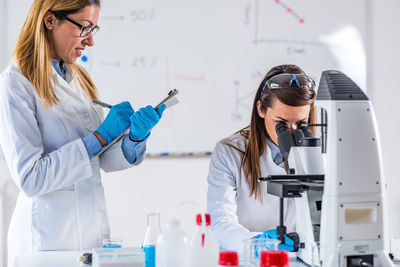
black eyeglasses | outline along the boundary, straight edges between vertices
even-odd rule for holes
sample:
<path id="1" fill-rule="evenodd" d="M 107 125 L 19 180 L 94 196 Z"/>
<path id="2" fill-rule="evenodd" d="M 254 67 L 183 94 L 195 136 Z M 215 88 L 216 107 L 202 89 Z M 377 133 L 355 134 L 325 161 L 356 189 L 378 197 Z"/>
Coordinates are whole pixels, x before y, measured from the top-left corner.
<path id="1" fill-rule="evenodd" d="M 296 87 L 303 89 L 310 90 L 314 90 L 315 86 L 315 81 L 311 78 L 305 74 L 282 73 L 274 76 L 270 78 L 270 79 L 266 81 L 260 94 L 260 100 L 263 95 L 265 88 L 272 90 L 285 88 Z M 301 78 L 299 79 L 295 78 L 297 77 Z"/>
<path id="2" fill-rule="evenodd" d="M 97 26 L 84 26 L 77 22 L 69 18 L 65 15 L 61 13 L 56 11 L 52 11 L 55 15 L 61 17 L 66 20 L 75 25 L 81 29 L 80 37 L 88 37 L 91 32 L 93 36 L 94 35 L 99 31 L 100 27 L 96 25 Z"/>

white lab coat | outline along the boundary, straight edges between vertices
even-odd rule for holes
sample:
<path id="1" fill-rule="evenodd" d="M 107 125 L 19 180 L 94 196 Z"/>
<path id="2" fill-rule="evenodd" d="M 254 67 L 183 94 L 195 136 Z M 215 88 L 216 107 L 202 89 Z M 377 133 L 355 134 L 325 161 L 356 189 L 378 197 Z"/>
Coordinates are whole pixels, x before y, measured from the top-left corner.
<path id="1" fill-rule="evenodd" d="M 121 148 L 121 144 L 116 144 L 100 157 L 96 157 L 90 160 L 82 138 L 93 132 L 104 121 L 102 108 L 91 105 L 89 98 L 70 75 L 64 80 L 52 68 L 55 79 L 55 91 L 60 103 L 46 110 L 42 104 L 30 82 L 21 74 L 15 62 L 0 75 L 0 142 L 13 179 L 21 191 L 19 195 L 10 225 L 8 238 L 9 258 L 9 266 L 18 266 L 19 258 L 24 255 L 24 251 L 49 250 L 76 250 L 89 249 L 100 246 L 103 239 L 109 237 L 109 228 L 104 193 L 100 175 L 100 167 L 106 172 L 125 169 L 132 166 L 124 157 Z M 135 165 L 143 159 L 142 155 Z"/>
<path id="2" fill-rule="evenodd" d="M 279 198 L 267 193 L 267 186 L 265 182 L 261 184 L 264 195 L 264 199 L 263 203 L 254 199 L 254 196 L 250 196 L 250 187 L 246 181 L 243 169 L 241 169 L 241 156 L 240 152 L 229 146 L 219 142 L 216 146 L 211 158 L 208 177 L 208 184 L 207 207 L 208 211 L 211 215 L 212 227 L 213 231 L 217 238 L 221 247 L 225 249 L 239 251 L 243 251 L 243 240 L 251 238 L 258 234 L 267 230 L 276 228 L 279 223 Z M 282 175 L 286 174 L 284 168 L 275 164 L 272 159 L 270 150 L 267 146 L 265 153 L 260 157 L 261 175 L 263 177 L 270 175 Z M 284 222 L 288 232 L 292 232 L 296 230 L 296 214 L 295 201 L 292 199 L 284 199 Z M 225 140 L 244 151 L 246 140 L 239 132 L 225 139 Z"/>

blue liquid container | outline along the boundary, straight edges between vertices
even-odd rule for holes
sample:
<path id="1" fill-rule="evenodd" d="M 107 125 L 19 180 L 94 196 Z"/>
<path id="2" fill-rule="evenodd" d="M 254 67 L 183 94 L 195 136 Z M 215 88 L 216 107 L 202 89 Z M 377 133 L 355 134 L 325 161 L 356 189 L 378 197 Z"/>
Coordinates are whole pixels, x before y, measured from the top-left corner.
<path id="1" fill-rule="evenodd" d="M 142 248 L 145 254 L 145 267 L 155 267 L 156 265 L 156 244 L 158 236 L 161 234 L 160 221 L 159 219 L 161 214 L 152 212 L 153 213 L 147 213 L 147 224 L 146 231 L 143 243 Z"/>
<path id="2" fill-rule="evenodd" d="M 151 245 L 143 247 L 143 250 L 145 254 L 145 267 L 155 267 L 156 265 L 156 259 L 155 255 L 156 251 L 156 246 L 154 245 Z"/>

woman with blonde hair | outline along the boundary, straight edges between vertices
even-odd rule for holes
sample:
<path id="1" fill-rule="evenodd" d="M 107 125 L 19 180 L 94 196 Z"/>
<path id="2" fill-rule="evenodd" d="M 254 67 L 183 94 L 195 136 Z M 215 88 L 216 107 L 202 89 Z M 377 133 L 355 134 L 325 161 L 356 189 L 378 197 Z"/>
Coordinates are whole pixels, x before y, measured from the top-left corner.
<path id="1" fill-rule="evenodd" d="M 212 219 L 212 228 L 222 248 L 239 251 L 243 250 L 243 240 L 262 237 L 277 239 L 278 235 L 275 229 L 279 224 L 279 197 L 268 194 L 267 188 L 258 182 L 258 178 L 270 175 L 285 175 L 285 161 L 280 151 L 275 128 L 278 123 L 284 123 L 292 132 L 300 123 L 309 123 L 314 121 L 315 82 L 296 65 L 278 65 L 269 71 L 261 82 L 255 94 L 250 124 L 249 126 L 222 140 L 217 144 L 211 158 L 208 177 L 208 186 L 207 207 Z M 288 232 L 296 231 L 296 207 L 294 199 L 285 199 L 284 225 L 288 227 Z M 294 251 L 294 241 L 286 236 L 284 244 L 280 244 L 278 248 L 290 251 Z"/>
<path id="2" fill-rule="evenodd" d="M 75 63 L 86 47 L 94 45 L 93 35 L 100 29 L 97 25 L 100 8 L 100 0 L 34 0 L 17 42 L 13 61 L 0 76 L 0 141 L 10 172 L 20 191 L 9 229 L 8 241 L 9 259 L 9 266 L 21 266 L 21 257 L 28 252 L 44 250 L 79 250 L 100 247 L 103 239 L 109 237 L 109 228 L 103 189 L 100 174 L 100 168 L 107 172 L 125 169 L 142 162 L 147 140 L 151 130 L 161 118 L 165 105 L 161 105 L 156 111 L 150 105 L 135 112 L 127 101 L 113 106 L 104 121 L 102 109 L 92 104 L 92 100 L 97 99 L 98 95 L 94 84 L 87 73 Z M 130 133 L 100 156 L 95 156 L 102 148 L 119 135 L 130 126 Z"/>

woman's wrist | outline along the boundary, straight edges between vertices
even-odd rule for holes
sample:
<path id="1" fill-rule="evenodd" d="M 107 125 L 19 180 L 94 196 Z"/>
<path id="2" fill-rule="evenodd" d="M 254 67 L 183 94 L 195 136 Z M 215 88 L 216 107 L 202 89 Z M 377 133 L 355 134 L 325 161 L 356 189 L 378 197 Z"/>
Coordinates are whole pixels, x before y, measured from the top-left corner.
<path id="1" fill-rule="evenodd" d="M 94 133 L 93 133 L 99 142 L 102 147 L 103 147 L 107 145 L 107 140 L 99 133 L 95 131 Z"/>
<path id="2" fill-rule="evenodd" d="M 134 140 L 129 134 L 129 139 L 134 142 L 140 142 L 144 141 L 144 139 L 140 140 Z"/>

